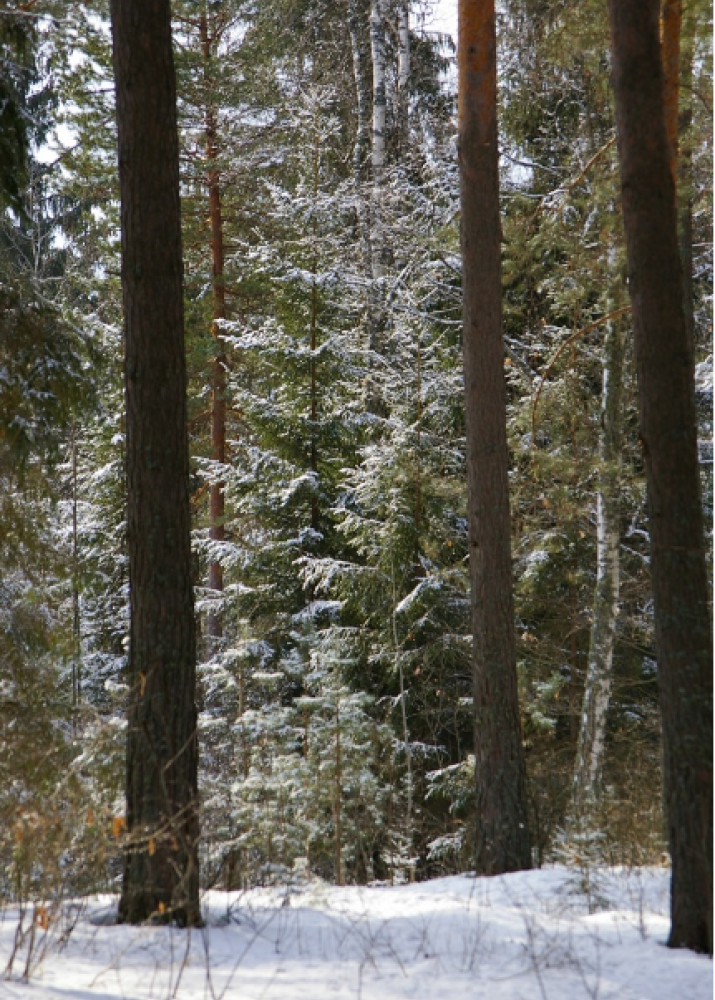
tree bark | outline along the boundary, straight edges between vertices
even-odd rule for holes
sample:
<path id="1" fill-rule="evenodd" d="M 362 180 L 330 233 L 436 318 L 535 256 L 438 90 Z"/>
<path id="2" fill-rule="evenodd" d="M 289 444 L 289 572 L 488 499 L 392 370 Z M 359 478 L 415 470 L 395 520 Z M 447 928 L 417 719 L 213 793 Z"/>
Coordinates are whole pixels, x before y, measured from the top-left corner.
<path id="1" fill-rule="evenodd" d="M 658 31 L 658 0 L 609 0 L 613 71 L 622 195 L 639 386 L 640 424 L 647 479 L 651 543 L 651 565 L 663 735 L 665 803 L 673 870 L 672 879 L 670 946 L 712 953 L 712 648 L 698 463 L 694 387 L 694 358 L 683 307 L 682 275 L 677 236 L 676 197 L 664 111 L 663 76 Z"/>
<path id="2" fill-rule="evenodd" d="M 695 34 L 695 15 L 690 9 L 683 20 L 681 37 L 679 71 L 681 83 L 680 90 L 681 96 L 679 115 L 679 153 L 677 169 L 677 186 L 680 250 L 683 269 L 683 289 L 686 324 L 690 338 L 694 338 L 695 327 L 694 312 L 693 241 L 693 218 L 692 214 L 693 194 L 692 137 L 690 133 L 693 111 L 693 65 Z"/>
<path id="3" fill-rule="evenodd" d="M 357 127 L 353 157 L 353 171 L 356 207 L 364 269 L 366 276 L 370 277 L 372 265 L 372 253 L 369 214 L 366 208 L 363 191 L 365 169 L 369 146 L 369 117 L 368 110 L 369 92 L 360 40 L 360 12 L 358 8 L 357 0 L 350 0 L 348 7 L 348 18 L 355 88 Z"/>
<path id="4" fill-rule="evenodd" d="M 461 235 L 463 266 L 463 333 L 466 409 L 469 541 L 474 643 L 473 647 L 477 800 L 477 870 L 488 875 L 531 867 L 524 763 L 517 691 L 511 551 L 502 316 L 496 86 L 496 40 L 494 0 L 459 0 L 459 152 L 461 187 Z"/>
<path id="5" fill-rule="evenodd" d="M 373 276 L 378 279 L 382 273 L 382 242 L 379 238 L 380 206 L 384 177 L 386 130 L 386 64 L 384 19 L 380 0 L 372 0 L 370 29 L 373 72 L 373 115 L 372 138 L 372 171 L 374 211 L 375 219 L 373 223 L 373 241 L 377 237 L 377 245 L 373 260 Z"/>
<path id="6" fill-rule="evenodd" d="M 666 129 L 669 148 L 669 162 L 674 185 L 677 187 L 677 177 L 679 122 L 680 67 L 680 44 L 682 17 L 682 0 L 663 0 L 662 13 L 662 56 L 664 83 L 664 91 L 663 95 Z"/>
<path id="7" fill-rule="evenodd" d="M 188 445 L 187 441 L 178 137 L 169 0 L 112 0 L 111 6 L 117 110 L 122 241 L 122 278 L 125 331 L 125 381 L 127 416 L 127 523 L 131 615 L 129 665 L 130 695 L 128 717 L 126 792 L 128 840 L 119 912 L 121 920 L 136 924 L 151 918 L 190 925 L 199 923 L 196 711 L 195 706 L 195 630 L 191 570 Z"/>
<path id="8" fill-rule="evenodd" d="M 80 562 L 78 518 L 79 491 L 78 484 L 78 462 L 77 458 L 78 448 L 76 427 L 73 423 L 71 430 L 71 471 L 72 493 L 72 617 L 73 622 L 72 691 L 73 725 L 76 725 L 82 692 L 82 657 L 80 592 L 79 587 Z"/>
<path id="9" fill-rule="evenodd" d="M 382 416 L 386 415 L 387 410 L 383 394 L 374 373 L 376 356 L 381 356 L 385 350 L 384 335 L 386 321 L 383 283 L 386 255 L 384 213 L 384 194 L 386 151 L 386 113 L 387 109 L 386 78 L 385 24 L 382 0 L 371 0 L 370 15 L 370 31 L 373 85 L 372 90 L 372 129 L 371 152 L 372 180 L 370 206 L 370 287 L 368 305 L 368 374 L 366 380 L 365 404 L 368 412 Z"/>
<path id="10" fill-rule="evenodd" d="M 607 716 L 612 686 L 612 672 L 620 581 L 619 532 L 619 503 L 621 480 L 623 424 L 622 413 L 624 338 L 619 322 L 616 318 L 607 324 L 604 348 L 603 375 L 597 492 L 597 566 L 587 671 L 574 776 L 573 809 L 575 821 L 590 824 L 592 810 L 597 800 L 602 768 Z"/>
<path id="11" fill-rule="evenodd" d="M 691 150 L 688 142 L 681 148 L 680 136 L 688 133 L 692 115 L 692 75 L 694 18 L 691 10 L 683 19 L 682 0 L 663 0 L 661 19 L 662 35 L 662 59 L 664 83 L 664 105 L 666 128 L 668 139 L 670 168 L 676 190 L 680 227 L 680 249 L 683 272 L 683 303 L 689 337 L 694 335 L 694 306 L 692 234 Z M 681 110 L 681 90 L 685 91 L 685 103 Z"/>
<path id="12" fill-rule="evenodd" d="M 314 107 L 313 183 L 312 188 L 313 200 L 312 225 L 312 241 L 313 247 L 309 329 L 310 337 L 310 467 L 316 478 L 316 482 L 311 499 L 311 526 L 314 531 L 318 532 L 320 523 L 319 498 L 317 487 L 318 478 L 318 373 L 317 369 L 318 317 L 319 308 L 317 279 L 318 263 L 318 234 L 317 230 L 318 198 L 321 154 L 320 137 L 317 116 L 317 102 Z"/>
<path id="13" fill-rule="evenodd" d="M 371 238 L 372 250 L 372 274 L 373 282 L 378 283 L 384 274 L 385 255 L 383 213 L 383 196 L 386 155 L 386 64 L 384 15 L 381 0 L 372 0 L 371 9 L 370 30 L 373 76 L 373 110 L 371 154 L 372 170 Z M 376 294 L 381 298 L 381 292 L 376 288 Z"/>
<path id="14" fill-rule="evenodd" d="M 215 355 L 212 363 L 210 404 L 212 461 L 223 466 L 226 460 L 226 358 L 220 338 L 220 321 L 226 318 L 226 304 L 224 262 L 224 245 L 221 194 L 221 177 L 218 164 L 218 140 L 216 107 L 211 103 L 212 83 L 210 68 L 212 49 L 206 9 L 201 12 L 199 27 L 205 74 L 205 126 L 212 276 L 212 299 L 213 311 L 212 334 L 215 345 Z M 219 546 L 225 539 L 225 484 L 221 481 L 211 480 L 209 497 L 209 538 Z M 212 551 L 208 567 L 208 588 L 219 595 L 223 592 L 223 570 L 220 558 Z M 221 614 L 211 610 L 207 619 L 207 634 L 214 642 L 223 636 Z"/>
<path id="15" fill-rule="evenodd" d="M 342 843 L 342 759 L 341 738 L 340 697 L 339 692 L 336 696 L 335 717 L 335 724 L 336 728 L 334 798 L 333 804 L 335 833 L 334 848 L 335 880 L 336 885 L 343 886 Z"/>
<path id="16" fill-rule="evenodd" d="M 411 56 L 409 26 L 409 0 L 399 0 L 397 15 L 398 19 L 398 81 L 397 104 L 397 125 L 399 148 L 399 154 L 404 156 L 407 151 L 409 143 L 409 85 L 411 66 Z"/>

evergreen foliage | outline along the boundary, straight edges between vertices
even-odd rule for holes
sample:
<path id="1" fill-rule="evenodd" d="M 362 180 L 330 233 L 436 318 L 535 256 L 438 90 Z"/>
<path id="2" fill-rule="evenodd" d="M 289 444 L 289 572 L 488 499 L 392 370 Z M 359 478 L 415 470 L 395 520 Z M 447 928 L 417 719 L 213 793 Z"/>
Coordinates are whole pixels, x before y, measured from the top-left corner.
<path id="1" fill-rule="evenodd" d="M 373 176 L 371 3 L 288 0 L 179 2 L 173 6 L 180 134 L 195 594 L 200 637 L 199 710 L 202 862 L 205 884 L 236 888 L 312 873 L 337 881 L 401 880 L 470 869 L 474 862 L 474 762 L 455 101 L 450 44 L 424 28 L 420 4 L 412 5 L 406 113 L 399 75 L 399 4 L 383 1 L 386 100 L 384 166 Z M 57 890 L 110 888 L 120 869 L 128 617 L 117 163 L 107 9 L 102 0 L 61 9 L 44 3 L 37 17 L 0 16 L 0 619 L 0 861 L 4 895 L 29 898 L 53 879 Z M 594 611 L 604 345 L 609 313 L 626 343 L 630 340 L 605 8 L 598 2 L 507 0 L 498 13 L 504 317 L 518 666 L 535 862 L 586 852 L 613 862 L 659 861 L 663 849 L 657 676 L 643 461 L 637 427 L 635 378 L 629 349 L 623 362 L 621 483 L 616 495 L 621 579 L 603 763 L 590 831 L 572 825 L 573 781 Z M 691 250 L 701 468 L 712 508 L 710 53 L 707 10 L 699 1 L 692 7 L 692 81 L 684 88 L 682 242 Z M 226 315 L 217 318 L 209 205 L 211 175 L 220 183 Z M 224 377 L 226 461 L 214 459 L 211 418 L 217 360 Z M 213 530 L 209 497 L 218 485 L 224 501 L 220 539 Z M 222 566 L 222 590 L 207 586 L 211 563 Z M 209 634 L 211 615 L 221 618 L 221 637 Z"/>

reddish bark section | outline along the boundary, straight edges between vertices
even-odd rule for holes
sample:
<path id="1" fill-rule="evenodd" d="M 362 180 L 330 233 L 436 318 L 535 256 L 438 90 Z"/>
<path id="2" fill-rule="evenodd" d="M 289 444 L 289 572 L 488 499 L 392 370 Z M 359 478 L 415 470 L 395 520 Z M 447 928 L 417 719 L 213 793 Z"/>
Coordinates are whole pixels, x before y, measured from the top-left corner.
<path id="1" fill-rule="evenodd" d="M 510 529 L 501 280 L 501 236 L 499 208 L 495 10 L 493 0 L 459 0 L 459 155 L 461 184 L 463 284 L 463 338 L 465 375 L 470 569 L 472 594 L 477 804 L 476 870 L 491 875 L 531 867 L 523 753 L 517 691 Z"/>
<path id="2" fill-rule="evenodd" d="M 219 321 L 226 318 L 226 305 L 223 226 L 221 200 L 221 179 L 218 167 L 218 139 L 216 109 L 210 102 L 211 80 L 208 70 L 212 54 L 212 48 L 206 11 L 200 17 L 200 39 L 206 70 L 206 99 L 205 120 L 206 154 L 208 166 L 207 178 L 209 201 L 210 242 L 212 266 L 212 291 L 213 313 L 212 333 L 215 343 L 215 356 L 212 364 L 210 409 L 212 456 L 213 461 L 224 465 L 226 458 L 226 359 L 220 337 Z M 212 541 L 223 542 L 225 538 L 225 513 L 224 482 L 211 482 L 209 501 L 209 533 Z M 223 571 L 220 559 L 211 557 L 208 568 L 208 587 L 215 592 L 223 592 Z M 221 638 L 223 630 L 220 615 L 210 612 L 207 623 L 207 633 L 213 639 Z"/>

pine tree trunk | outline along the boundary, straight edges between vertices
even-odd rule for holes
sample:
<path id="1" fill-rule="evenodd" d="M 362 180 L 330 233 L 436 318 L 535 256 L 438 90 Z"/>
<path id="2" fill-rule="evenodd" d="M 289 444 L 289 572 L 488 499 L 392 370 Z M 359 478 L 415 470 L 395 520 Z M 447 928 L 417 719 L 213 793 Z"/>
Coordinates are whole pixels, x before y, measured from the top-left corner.
<path id="1" fill-rule="evenodd" d="M 209 69 L 212 52 L 207 16 L 205 9 L 200 16 L 200 37 L 205 70 L 206 105 L 205 112 L 205 125 L 211 254 L 212 264 L 212 295 L 213 313 L 212 334 L 215 345 L 215 355 L 212 363 L 210 404 L 212 460 L 220 466 L 226 463 L 226 358 L 220 338 L 220 321 L 226 318 L 223 223 L 221 201 L 221 180 L 218 164 L 218 143 L 216 110 L 210 101 L 212 85 Z M 225 515 L 224 485 L 223 481 L 211 481 L 209 498 L 209 535 L 211 542 L 220 545 L 225 539 L 224 519 Z M 223 590 L 223 570 L 220 558 L 212 552 L 208 567 L 208 588 L 220 596 Z M 216 641 L 222 637 L 223 630 L 220 614 L 212 610 L 207 618 L 207 633 L 210 639 Z"/>
<path id="2" fill-rule="evenodd" d="M 664 85 L 663 95 L 666 127 L 669 149 L 669 162 L 674 185 L 677 185 L 677 176 L 679 120 L 680 66 L 680 42 L 682 18 L 682 0 L 663 0 L 662 15 L 662 54 Z"/>
<path id="3" fill-rule="evenodd" d="M 511 551 L 502 316 L 496 89 L 496 41 L 494 0 L 459 0 L 459 153 L 461 186 L 464 317 L 463 339 L 465 376 L 470 567 L 474 641 L 475 738 L 477 795 L 477 870 L 488 875 L 531 867 L 524 763 L 517 691 Z"/>
<path id="4" fill-rule="evenodd" d="M 678 174 L 677 187 L 680 247 L 683 275 L 684 310 L 689 337 L 694 337 L 693 219 L 692 214 L 693 193 L 692 160 L 692 141 L 691 130 L 693 110 L 693 68 L 696 16 L 689 6 L 682 20 L 679 62 L 680 88 L 679 123 L 678 127 L 679 141 Z"/>
<path id="5" fill-rule="evenodd" d="M 662 58 L 664 82 L 664 101 L 666 128 L 669 147 L 670 167 L 677 194 L 680 226 L 680 248 L 683 271 L 683 302 L 688 333 L 692 338 L 694 331 L 694 306 L 692 236 L 691 150 L 688 141 L 681 147 L 680 136 L 688 133 L 692 117 L 692 87 L 694 27 L 694 17 L 691 10 L 683 19 L 682 0 L 663 0 L 661 23 L 662 27 Z M 681 112 L 681 91 L 685 92 L 685 104 Z"/>
<path id="6" fill-rule="evenodd" d="M 620 575 L 619 545 L 620 541 L 619 505 L 622 453 L 622 407 L 624 336 L 618 320 L 611 320 L 607 326 L 604 348 L 603 377 L 597 494 L 597 576 L 593 602 L 589 654 L 574 778 L 573 811 L 575 820 L 587 823 L 598 795 L 605 743 L 607 714 L 611 696 L 613 655 L 616 630 Z"/>
<path id="7" fill-rule="evenodd" d="M 188 447 L 187 440 L 178 138 L 169 0 L 111 0 L 117 107 L 122 236 L 122 278 L 125 324 L 125 372 L 127 419 L 127 523 L 131 616 L 129 667 L 130 689 L 127 746 L 127 823 L 129 840 L 119 912 L 121 920 L 136 924 L 152 917 L 188 925 L 199 923 L 198 878 L 197 758 L 195 692 L 195 631 L 191 569 Z"/>
<path id="8" fill-rule="evenodd" d="M 663 732 L 665 802 L 673 870 L 669 945 L 712 953 L 712 649 L 697 449 L 693 354 L 683 308 L 682 275 L 677 233 L 676 198 L 664 112 L 663 76 L 658 31 L 658 0 L 609 0 L 619 157 L 639 388 L 641 435 L 647 476 L 656 639 Z"/>

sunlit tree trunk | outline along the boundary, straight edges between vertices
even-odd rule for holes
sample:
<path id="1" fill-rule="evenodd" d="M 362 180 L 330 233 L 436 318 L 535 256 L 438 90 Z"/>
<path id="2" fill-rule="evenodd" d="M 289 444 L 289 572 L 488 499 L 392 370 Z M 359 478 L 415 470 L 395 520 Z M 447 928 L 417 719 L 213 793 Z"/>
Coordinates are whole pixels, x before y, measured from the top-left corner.
<path id="1" fill-rule="evenodd" d="M 111 8 L 118 134 L 122 243 L 122 279 L 125 333 L 127 508 L 130 605 L 129 694 L 126 786 L 128 841 L 119 911 L 121 920 L 136 924 L 151 918 L 189 925 L 200 923 L 198 870 L 197 755 L 195 693 L 196 648 L 191 565 L 188 446 L 186 420 L 186 371 L 184 349 L 183 278 L 176 99 L 169 0 L 112 0 Z"/>
<path id="2" fill-rule="evenodd" d="M 477 812 L 476 863 L 478 872 L 493 874 L 528 868 L 531 864 L 527 811 L 525 772 L 517 691 L 511 551 L 502 312 L 498 160 L 495 9 L 493 0 L 459 0 L 459 153 L 461 188 L 461 238 L 463 265 L 463 336 L 465 379 L 470 570 L 472 598 Z"/>
<path id="3" fill-rule="evenodd" d="M 669 945 L 712 953 L 712 647 L 697 447 L 693 351 L 683 307 L 682 275 L 677 232 L 676 196 L 664 109 L 664 86 L 658 30 L 658 0 L 609 0 L 614 85 L 622 195 L 639 388 L 641 437 L 647 477 L 656 641 L 663 733 L 665 800 L 672 867 L 671 928 Z"/>

